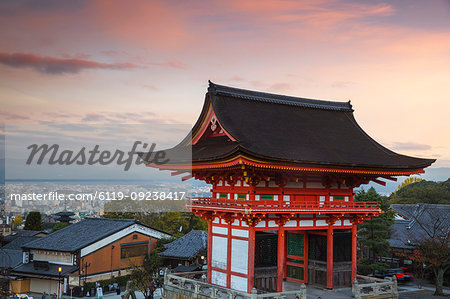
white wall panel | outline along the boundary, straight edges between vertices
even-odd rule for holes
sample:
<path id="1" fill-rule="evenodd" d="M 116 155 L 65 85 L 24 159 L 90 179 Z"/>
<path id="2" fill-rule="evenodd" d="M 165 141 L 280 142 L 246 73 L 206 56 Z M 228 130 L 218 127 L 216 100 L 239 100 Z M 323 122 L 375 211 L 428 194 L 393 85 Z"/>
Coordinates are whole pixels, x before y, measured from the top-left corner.
<path id="1" fill-rule="evenodd" d="M 305 227 L 309 227 L 313 226 L 313 221 L 311 220 L 301 220 L 300 222 L 300 226 Z"/>
<path id="2" fill-rule="evenodd" d="M 231 278 L 230 285 L 231 289 L 234 289 L 240 291 L 247 292 L 247 278 L 245 278 L 237 276 L 232 275 Z"/>
<path id="3" fill-rule="evenodd" d="M 224 227 L 214 226 L 212 228 L 212 232 L 215 233 L 219 234 L 223 234 L 227 235 L 228 231 L 228 228 Z"/>
<path id="4" fill-rule="evenodd" d="M 255 227 L 265 227 L 266 223 L 266 221 L 264 220 L 260 221 Z"/>
<path id="5" fill-rule="evenodd" d="M 244 274 L 247 274 L 248 270 L 248 241 L 232 239 L 231 264 L 231 270 L 232 272 L 236 272 Z"/>
<path id="6" fill-rule="evenodd" d="M 213 236 L 212 241 L 212 255 L 211 259 L 212 267 L 216 267 L 217 268 L 226 270 L 227 260 L 227 238 L 215 236 Z"/>
<path id="7" fill-rule="evenodd" d="M 235 236 L 248 238 L 249 234 L 248 230 L 234 229 L 232 231 L 232 235 Z"/>
<path id="8" fill-rule="evenodd" d="M 285 225 L 285 227 L 296 227 L 297 225 L 297 221 L 295 220 L 289 220 L 291 221 L 287 221 Z"/>
<path id="9" fill-rule="evenodd" d="M 334 225 L 335 226 L 341 226 L 342 223 L 341 220 L 337 220 Z"/>
<path id="10" fill-rule="evenodd" d="M 212 284 L 213 284 L 226 287 L 226 274 L 221 272 L 215 271 L 213 270 L 211 274 L 211 280 Z"/>
<path id="11" fill-rule="evenodd" d="M 328 225 L 325 220 L 316 220 L 316 226 L 326 226 Z"/>

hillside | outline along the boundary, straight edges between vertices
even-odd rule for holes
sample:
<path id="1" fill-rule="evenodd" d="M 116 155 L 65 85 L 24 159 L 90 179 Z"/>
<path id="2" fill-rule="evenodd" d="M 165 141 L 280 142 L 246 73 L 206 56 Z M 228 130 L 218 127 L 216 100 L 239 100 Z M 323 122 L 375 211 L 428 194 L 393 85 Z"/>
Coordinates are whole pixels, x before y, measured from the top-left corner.
<path id="1" fill-rule="evenodd" d="M 445 181 L 441 182 L 427 181 L 425 180 L 408 185 L 393 193 L 389 197 L 389 204 L 412 204 L 417 203 L 442 204 L 450 204 L 450 178 Z"/>

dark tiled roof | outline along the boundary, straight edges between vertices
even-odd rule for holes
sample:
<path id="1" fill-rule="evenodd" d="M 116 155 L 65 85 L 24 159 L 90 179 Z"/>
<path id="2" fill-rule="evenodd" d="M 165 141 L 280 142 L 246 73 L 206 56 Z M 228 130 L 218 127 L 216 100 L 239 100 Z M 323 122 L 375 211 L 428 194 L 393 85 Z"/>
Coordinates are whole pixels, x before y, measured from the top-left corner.
<path id="1" fill-rule="evenodd" d="M 39 231 L 27 230 L 17 230 L 19 231 L 15 231 L 9 235 L 5 236 L 2 241 L 6 242 L 10 242 L 14 239 L 20 237 L 25 237 L 34 236 L 44 232 Z"/>
<path id="2" fill-rule="evenodd" d="M 22 261 L 22 250 L 6 249 L 2 247 L 1 249 L 0 247 L 0 268 L 13 268 L 19 265 Z"/>
<path id="3" fill-rule="evenodd" d="M 433 227 L 438 224 L 439 228 L 448 232 L 450 229 L 450 205 L 430 204 L 393 204 L 390 208 L 407 218 L 407 220 L 395 220 L 393 225 L 391 227 L 391 237 L 389 241 L 391 247 L 396 248 L 400 248 L 411 249 L 425 239 L 429 238 L 428 234 L 434 231 Z"/>
<path id="4" fill-rule="evenodd" d="M 76 266 L 61 265 L 48 263 L 48 269 L 45 269 L 41 267 L 37 268 L 35 268 L 34 264 L 35 263 L 31 262 L 30 263 L 24 264 L 14 269 L 14 273 L 23 273 L 35 275 L 52 276 L 57 277 L 59 276 L 58 267 L 62 267 L 61 277 L 72 273 L 77 270 L 78 270 L 78 267 Z"/>
<path id="5" fill-rule="evenodd" d="M 420 170 L 432 164 L 435 159 L 424 159 L 398 154 L 382 146 L 365 133 L 355 120 L 352 108 L 349 102 L 333 102 L 290 97 L 233 88 L 210 83 L 202 113 L 192 131 L 179 145 L 167 151 L 168 165 L 186 164 L 190 162 L 186 157 L 192 158 L 192 164 L 212 162 L 235 156 L 239 153 L 258 159 L 276 163 L 286 163 L 303 166 L 342 167 L 394 171 Z M 198 143 L 191 147 L 190 136 L 199 130 L 207 114 L 210 103 L 222 127 L 237 141 L 232 141 L 225 137 L 212 137 Z"/>
<path id="6" fill-rule="evenodd" d="M 82 248 L 103 238 L 110 235 L 138 222 L 135 220 L 123 219 L 88 218 L 77 223 L 68 226 L 62 229 L 48 235 L 26 244 L 25 248 L 63 251 L 68 252 L 72 252 Z"/>
<path id="7" fill-rule="evenodd" d="M 32 241 L 42 238 L 43 237 L 31 236 L 21 236 L 16 238 L 7 244 L 2 247 L 3 249 L 7 249 L 22 250 L 22 246 Z"/>
<path id="8" fill-rule="evenodd" d="M 202 269 L 202 265 L 196 263 L 189 266 L 180 265 L 173 269 L 173 272 L 179 272 L 177 273 L 184 272 L 191 272 L 195 271 L 200 270 Z"/>
<path id="9" fill-rule="evenodd" d="M 159 254 L 164 257 L 171 258 L 187 259 L 191 258 L 207 249 L 207 240 L 208 236 L 206 232 L 198 230 L 192 230 L 192 231 L 180 238 L 170 243 L 165 245 L 166 250 Z"/>

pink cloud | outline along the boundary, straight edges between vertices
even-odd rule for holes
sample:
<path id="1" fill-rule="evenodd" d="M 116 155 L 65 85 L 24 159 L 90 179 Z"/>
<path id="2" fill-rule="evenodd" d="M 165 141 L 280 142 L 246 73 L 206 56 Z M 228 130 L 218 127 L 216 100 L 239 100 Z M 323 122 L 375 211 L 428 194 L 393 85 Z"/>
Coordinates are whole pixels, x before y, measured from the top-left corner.
<path id="1" fill-rule="evenodd" d="M 55 75 L 56 74 L 71 74 L 78 73 L 83 70 L 90 69 L 99 69 L 122 70 L 137 68 L 137 65 L 130 63 L 105 63 L 75 58 L 58 58 L 47 56 L 40 56 L 32 54 L 22 53 L 0 53 L 0 63 L 11 67 L 22 68 L 31 68 L 38 72 Z"/>
<path id="2" fill-rule="evenodd" d="M 28 116 L 16 113 L 8 112 L 0 112 L 0 116 L 1 114 L 5 119 L 10 120 L 27 120 L 31 118 Z"/>

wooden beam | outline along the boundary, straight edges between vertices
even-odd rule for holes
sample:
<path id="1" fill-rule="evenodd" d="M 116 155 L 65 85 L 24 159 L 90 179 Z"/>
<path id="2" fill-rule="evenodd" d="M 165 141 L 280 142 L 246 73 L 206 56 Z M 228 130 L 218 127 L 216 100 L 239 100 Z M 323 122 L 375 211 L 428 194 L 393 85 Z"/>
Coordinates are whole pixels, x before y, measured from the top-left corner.
<path id="1" fill-rule="evenodd" d="M 397 178 L 389 176 L 387 176 L 383 177 L 383 178 L 396 182 L 397 180 Z"/>
<path id="2" fill-rule="evenodd" d="M 372 179 L 372 181 L 383 186 L 387 185 L 386 184 L 386 182 L 376 179 Z"/>
<path id="3" fill-rule="evenodd" d="M 171 176 L 174 176 L 179 175 L 186 172 L 187 171 L 173 171 L 175 172 L 171 172 Z"/>
<path id="4" fill-rule="evenodd" d="M 185 181 L 190 179 L 194 176 L 192 174 L 182 177 L 182 181 Z"/>

